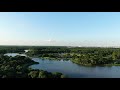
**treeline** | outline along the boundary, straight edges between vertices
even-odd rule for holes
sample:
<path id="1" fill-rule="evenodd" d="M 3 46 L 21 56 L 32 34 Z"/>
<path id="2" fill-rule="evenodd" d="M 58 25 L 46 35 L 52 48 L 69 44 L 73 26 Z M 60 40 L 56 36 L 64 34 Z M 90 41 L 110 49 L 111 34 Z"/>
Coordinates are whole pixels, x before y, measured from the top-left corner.
<path id="1" fill-rule="evenodd" d="M 1 55 L 0 56 L 0 78 L 65 78 L 65 76 L 61 73 L 51 73 L 46 71 L 34 69 L 30 69 L 29 66 L 33 64 L 37 64 L 39 63 L 35 62 L 29 58 L 24 56 L 18 56 L 12 57 Z"/>
<path id="2" fill-rule="evenodd" d="M 68 60 L 70 60 L 75 63 L 83 65 L 101 65 L 110 64 L 119 65 L 120 63 L 120 48 L 108 48 L 92 47 L 74 47 L 58 46 L 0 46 L 0 53 L 4 53 L 9 52 L 7 53 L 14 52 L 19 52 L 17 53 L 24 52 L 25 54 L 24 50 L 29 50 L 26 54 L 29 56 L 33 57 L 33 56 L 45 58 L 48 57 L 46 58 L 51 58 L 57 60 L 63 59 Z"/>
<path id="3" fill-rule="evenodd" d="M 65 52 L 65 49 L 66 47 L 61 46 L 63 47 L 59 46 L 53 46 L 55 47 L 51 46 L 0 46 L 0 54 L 11 53 L 24 53 L 25 51 L 23 50 L 30 50 L 28 49 L 32 50 L 31 49 L 35 51 L 34 54 L 36 53 L 38 54 L 39 53 L 57 53 L 62 52 L 60 53 Z M 37 53 L 37 51 L 40 51 L 42 50 L 44 51 L 40 52 Z"/>
<path id="4" fill-rule="evenodd" d="M 64 53 L 68 53 L 69 52 L 70 54 L 70 50 L 65 47 L 40 47 L 36 48 L 31 48 L 29 52 L 26 54 L 34 56 L 32 55 L 39 55 L 37 54 L 42 55 L 45 54 L 43 55 L 52 54 L 56 54 L 60 53 L 58 54 Z"/>
<path id="5" fill-rule="evenodd" d="M 0 46 L 0 54 L 11 53 L 24 53 L 24 50 L 27 49 L 28 49 L 28 47 L 24 47 L 14 46 Z"/>
<path id="6" fill-rule="evenodd" d="M 30 70 L 29 74 L 28 72 L 28 77 L 31 78 L 66 78 L 66 76 L 65 76 L 61 73 L 58 72 L 52 73 L 46 71 L 40 70 L 35 69 L 37 70 Z"/>

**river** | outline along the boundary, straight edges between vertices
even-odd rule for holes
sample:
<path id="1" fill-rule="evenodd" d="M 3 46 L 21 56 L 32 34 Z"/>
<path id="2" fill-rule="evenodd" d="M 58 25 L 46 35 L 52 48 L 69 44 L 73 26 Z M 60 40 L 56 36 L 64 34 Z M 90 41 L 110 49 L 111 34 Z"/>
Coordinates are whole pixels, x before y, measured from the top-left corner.
<path id="1" fill-rule="evenodd" d="M 112 67 L 108 66 L 101 67 L 99 66 L 93 67 L 89 67 L 78 65 L 73 63 L 69 60 L 70 61 L 65 61 L 61 60 L 61 61 L 54 60 L 50 60 L 46 59 L 47 60 L 43 60 L 40 58 L 32 58 L 32 60 L 36 61 L 34 62 L 39 62 L 39 64 L 35 64 L 30 66 L 30 68 L 37 69 L 45 70 L 51 72 L 60 72 L 68 76 L 68 77 L 75 78 L 120 78 L 120 66 L 110 66 Z M 12 53 L 8 53 L 4 55 L 13 56 L 19 55 L 23 56 L 27 56 L 24 54 Z"/>

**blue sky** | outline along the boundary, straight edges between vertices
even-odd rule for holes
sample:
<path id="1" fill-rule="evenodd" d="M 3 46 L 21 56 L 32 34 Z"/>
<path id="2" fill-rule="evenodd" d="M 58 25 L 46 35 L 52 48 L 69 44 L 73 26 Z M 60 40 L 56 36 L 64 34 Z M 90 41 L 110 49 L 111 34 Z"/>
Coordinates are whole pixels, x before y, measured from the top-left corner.
<path id="1" fill-rule="evenodd" d="M 0 45 L 52 45 L 69 46 L 67 45 L 74 46 L 120 46 L 120 13 L 118 12 L 0 12 Z"/>

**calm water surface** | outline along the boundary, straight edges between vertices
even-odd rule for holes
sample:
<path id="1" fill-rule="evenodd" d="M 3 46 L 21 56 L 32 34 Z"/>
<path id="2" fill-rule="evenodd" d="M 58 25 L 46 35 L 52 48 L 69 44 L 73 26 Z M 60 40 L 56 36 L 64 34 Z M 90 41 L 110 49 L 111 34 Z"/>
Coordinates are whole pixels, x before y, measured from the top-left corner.
<path id="1" fill-rule="evenodd" d="M 100 66 L 92 67 L 87 67 L 75 64 L 70 61 L 62 61 L 64 60 L 59 61 L 47 60 L 43 60 L 39 58 L 33 58 L 31 59 L 37 62 L 39 62 L 39 64 L 35 64 L 30 66 L 30 68 L 36 69 L 40 69 L 45 70 L 51 72 L 60 72 L 70 77 L 75 78 L 120 78 L 120 66 L 115 66 L 107 67 L 109 66 L 103 67 L 98 67 Z M 16 53 L 6 53 L 8 54 L 4 54 L 10 56 L 15 56 L 19 54 Z M 27 56 L 23 54 L 22 54 L 20 55 Z"/>

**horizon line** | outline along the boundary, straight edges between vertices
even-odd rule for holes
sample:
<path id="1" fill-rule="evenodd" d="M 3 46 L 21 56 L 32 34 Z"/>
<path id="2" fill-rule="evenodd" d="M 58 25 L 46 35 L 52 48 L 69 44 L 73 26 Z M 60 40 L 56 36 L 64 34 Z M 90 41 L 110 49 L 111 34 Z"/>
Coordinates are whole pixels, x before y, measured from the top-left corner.
<path id="1" fill-rule="evenodd" d="M 0 45 L 1 46 L 38 46 L 45 47 L 43 46 L 48 47 L 46 46 L 54 47 L 58 46 L 59 47 L 99 47 L 112 48 L 120 48 L 120 46 L 74 46 L 62 45 Z"/>

